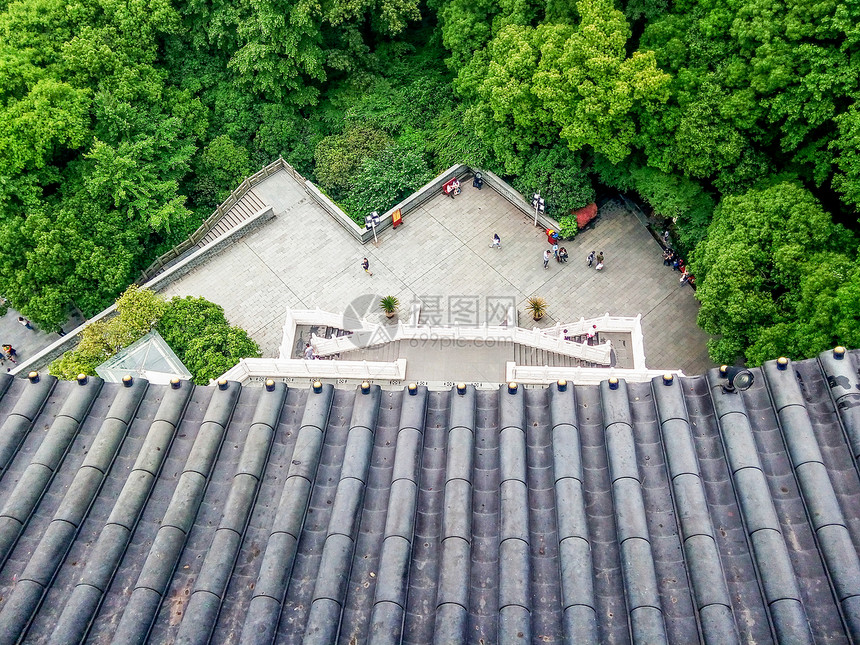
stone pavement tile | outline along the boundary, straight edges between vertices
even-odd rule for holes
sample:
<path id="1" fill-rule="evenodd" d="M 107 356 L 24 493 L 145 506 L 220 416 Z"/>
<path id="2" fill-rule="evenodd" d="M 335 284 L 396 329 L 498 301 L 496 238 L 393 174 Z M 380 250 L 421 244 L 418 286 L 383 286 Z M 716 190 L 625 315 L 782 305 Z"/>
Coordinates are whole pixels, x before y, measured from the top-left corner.
<path id="1" fill-rule="evenodd" d="M 287 275 L 279 275 L 262 261 L 246 244 L 241 241 L 229 247 L 209 262 L 199 266 L 185 276 L 165 287 L 161 292 L 167 298 L 175 296 L 201 296 L 222 306 L 230 323 L 245 328 L 256 340 L 256 332 L 268 324 L 273 315 L 281 315 L 281 328 L 286 307 L 301 307 L 302 303 L 286 284 Z"/>
<path id="2" fill-rule="evenodd" d="M 274 207 L 275 212 L 283 211 L 292 206 L 298 201 L 308 196 L 301 184 L 296 181 L 288 172 L 279 172 L 254 187 L 254 191 L 268 204 Z"/>
<path id="3" fill-rule="evenodd" d="M 470 302 L 475 303 L 477 320 L 459 320 L 463 323 L 483 324 L 486 318 L 486 310 L 489 298 L 496 302 L 504 298 L 511 298 L 512 304 L 519 300 L 520 295 L 503 274 L 482 260 L 466 247 L 462 247 L 438 264 L 430 272 L 411 282 L 410 286 L 419 297 L 440 297 L 445 315 L 455 315 L 455 308 L 461 311 L 460 316 L 468 317 L 467 310 L 471 308 Z M 458 322 L 456 317 L 451 323 Z"/>
<path id="4" fill-rule="evenodd" d="M 658 369 L 673 365 L 690 375 L 703 373 L 716 365 L 708 357 L 706 344 L 709 336 L 695 324 L 698 307 L 691 288 L 687 286 L 680 287 L 664 301 L 662 307 L 654 310 L 642 318 L 642 325 L 647 367 Z"/>
<path id="5" fill-rule="evenodd" d="M 447 229 L 465 242 L 482 241 L 484 237 L 490 238 L 492 233 L 486 234 L 487 229 L 503 217 L 507 217 L 512 207 L 508 202 L 492 189 L 479 190 L 469 185 L 463 187 L 461 194 L 453 199 L 440 194 L 424 204 L 423 208 L 429 212 Z"/>
<path id="6" fill-rule="evenodd" d="M 505 362 L 513 360 L 514 355 L 512 343 L 495 343 L 491 346 L 479 346 L 468 343 L 457 344 L 455 350 L 450 341 L 426 341 L 418 340 L 410 343 L 401 342 L 400 356 L 407 359 L 407 379 L 443 381 L 455 379 L 466 383 L 481 382 L 499 383 L 505 381 Z M 410 363 L 414 364 L 410 375 Z"/>
<path id="7" fill-rule="evenodd" d="M 411 283 L 416 277 L 432 271 L 435 266 L 463 245 L 459 238 L 443 227 L 439 226 L 435 218 L 423 212 L 410 220 L 410 228 L 400 227 L 396 230 L 386 232 L 377 247 L 370 243 L 365 248 L 375 274 L 373 267 L 384 267 L 407 283 Z"/>

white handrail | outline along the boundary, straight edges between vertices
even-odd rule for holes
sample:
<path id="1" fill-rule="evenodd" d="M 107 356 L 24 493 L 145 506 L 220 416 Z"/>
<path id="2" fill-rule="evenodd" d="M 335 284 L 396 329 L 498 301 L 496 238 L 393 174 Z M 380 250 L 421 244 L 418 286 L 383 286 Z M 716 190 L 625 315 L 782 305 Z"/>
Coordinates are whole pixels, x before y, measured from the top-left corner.
<path id="1" fill-rule="evenodd" d="M 394 333 L 381 329 L 341 337 L 325 339 L 313 336 L 312 343 L 315 353 L 320 356 L 329 356 L 400 340 L 415 341 L 413 340 L 427 341 L 451 339 L 470 341 L 487 341 L 512 342 L 607 366 L 611 361 L 611 343 L 607 341 L 598 345 L 590 345 L 547 335 L 536 329 L 528 330 L 518 327 L 493 326 L 473 327 L 460 327 L 406 326 L 399 323 L 396 328 L 391 329 Z"/>
<path id="2" fill-rule="evenodd" d="M 321 325 L 338 328 L 349 327 L 353 334 L 332 338 L 312 337 L 312 345 L 318 356 L 329 356 L 381 345 L 396 340 L 413 340 L 456 339 L 476 341 L 496 340 L 514 342 L 527 346 L 557 353 L 600 365 L 610 365 L 612 344 L 607 340 L 595 346 L 564 339 L 566 337 L 586 335 L 596 324 L 598 332 L 630 333 L 634 370 L 645 370 L 644 340 L 641 329 L 641 314 L 634 317 L 613 317 L 606 313 L 600 317 L 559 324 L 552 327 L 526 329 L 513 325 L 473 327 L 439 327 L 410 324 L 384 325 L 351 319 L 346 323 L 343 315 L 316 309 L 311 310 L 288 309 L 284 327 L 284 338 L 281 348 L 281 358 L 289 358 L 294 350 L 296 325 Z M 410 323 L 417 318 L 415 306 L 410 310 Z"/>
<path id="3" fill-rule="evenodd" d="M 551 336 L 572 336 L 583 335 L 592 329 L 592 325 L 597 325 L 597 332 L 624 332 L 633 333 L 640 323 L 641 319 L 641 314 L 635 317 L 612 317 L 607 313 L 600 317 L 589 319 L 580 318 L 577 322 L 559 323 L 552 327 L 539 329 L 541 333 Z"/>
<path id="4" fill-rule="evenodd" d="M 629 382 L 646 382 L 655 377 L 665 374 L 670 374 L 680 377 L 685 376 L 682 370 L 661 370 L 613 368 L 561 367 L 519 365 L 514 362 L 506 362 L 506 381 L 513 381 L 523 384 L 547 384 L 563 379 L 577 385 L 594 385 L 613 377 L 625 380 Z"/>
<path id="5" fill-rule="evenodd" d="M 240 360 L 239 364 L 230 369 L 217 379 L 213 379 L 210 384 L 222 379 L 243 383 L 253 379 L 281 379 L 288 378 L 374 380 L 404 380 L 406 372 L 406 359 L 398 359 L 392 362 L 348 361 L 252 358 Z"/>
<path id="6" fill-rule="evenodd" d="M 297 325 L 316 325 L 336 328 L 354 332 L 358 331 L 376 333 L 380 325 L 352 318 L 347 321 L 344 314 L 337 314 L 319 309 L 292 309 L 287 307 L 281 345 L 279 351 L 279 359 L 290 359 L 293 355 L 295 344 L 295 334 Z M 320 356 L 336 353 L 340 350 L 336 350 Z"/>

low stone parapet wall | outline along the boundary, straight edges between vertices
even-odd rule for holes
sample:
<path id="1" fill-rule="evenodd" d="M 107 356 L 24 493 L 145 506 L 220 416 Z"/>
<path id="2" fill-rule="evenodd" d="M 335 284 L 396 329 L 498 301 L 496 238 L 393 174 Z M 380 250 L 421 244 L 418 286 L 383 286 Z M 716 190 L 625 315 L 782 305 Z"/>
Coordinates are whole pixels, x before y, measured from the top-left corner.
<path id="1" fill-rule="evenodd" d="M 213 379 L 210 384 L 222 379 L 244 383 L 261 383 L 268 379 L 306 383 L 318 380 L 342 385 L 353 382 L 365 381 L 384 385 L 397 384 L 405 380 L 407 359 L 398 359 L 393 362 L 350 361 L 287 359 L 249 358 L 240 360 L 239 364 L 229 370 L 217 379 Z"/>

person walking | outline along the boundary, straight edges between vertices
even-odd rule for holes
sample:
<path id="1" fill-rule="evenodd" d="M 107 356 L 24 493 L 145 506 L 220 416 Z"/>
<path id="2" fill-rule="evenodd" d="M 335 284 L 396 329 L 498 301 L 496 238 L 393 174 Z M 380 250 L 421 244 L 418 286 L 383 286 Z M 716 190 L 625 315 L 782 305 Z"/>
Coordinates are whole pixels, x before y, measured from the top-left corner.
<path id="1" fill-rule="evenodd" d="M 23 325 L 26 329 L 31 330 L 33 330 L 33 327 L 31 326 L 31 322 L 27 319 L 23 317 L 19 316 L 18 319 L 19 324 Z"/>
<path id="2" fill-rule="evenodd" d="M 492 244 L 491 243 L 490 248 L 501 249 L 501 240 L 498 234 L 494 232 Z"/>
<path id="3" fill-rule="evenodd" d="M 558 261 L 559 259 L 558 254 L 559 250 L 559 246 L 557 242 L 554 242 L 552 248 L 553 254 L 556 260 Z"/>
<path id="4" fill-rule="evenodd" d="M 547 270 L 550 257 L 551 257 L 549 248 L 543 252 L 543 264 L 545 270 L 546 268 Z"/>
<path id="5" fill-rule="evenodd" d="M 310 343 L 306 343 L 304 351 L 304 358 L 307 360 L 313 360 L 315 357 L 314 351 Z"/>
<path id="6" fill-rule="evenodd" d="M 587 257 L 587 265 L 589 268 L 593 266 L 594 261 L 595 257 L 595 251 L 591 251 Z"/>
<path id="7" fill-rule="evenodd" d="M 13 363 L 17 364 L 17 351 L 10 344 L 6 344 L 2 346 L 2 351 L 5 356 Z"/>
<path id="8" fill-rule="evenodd" d="M 371 276 L 373 275 L 373 273 L 369 271 L 369 261 L 367 257 L 364 257 L 362 263 L 361 267 L 362 265 L 363 270 Z"/>
<path id="9" fill-rule="evenodd" d="M 597 263 L 599 264 L 603 264 L 604 260 L 604 255 L 602 251 L 597 254 L 596 259 Z"/>

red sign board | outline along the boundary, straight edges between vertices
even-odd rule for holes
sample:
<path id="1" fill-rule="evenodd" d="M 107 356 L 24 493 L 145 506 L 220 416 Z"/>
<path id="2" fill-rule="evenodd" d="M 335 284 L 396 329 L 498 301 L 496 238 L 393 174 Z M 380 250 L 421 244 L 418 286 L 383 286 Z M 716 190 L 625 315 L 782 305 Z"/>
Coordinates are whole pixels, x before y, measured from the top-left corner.
<path id="1" fill-rule="evenodd" d="M 396 228 L 402 223 L 402 216 L 401 209 L 397 209 L 392 215 L 392 219 L 393 227 Z"/>

